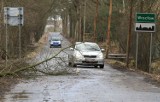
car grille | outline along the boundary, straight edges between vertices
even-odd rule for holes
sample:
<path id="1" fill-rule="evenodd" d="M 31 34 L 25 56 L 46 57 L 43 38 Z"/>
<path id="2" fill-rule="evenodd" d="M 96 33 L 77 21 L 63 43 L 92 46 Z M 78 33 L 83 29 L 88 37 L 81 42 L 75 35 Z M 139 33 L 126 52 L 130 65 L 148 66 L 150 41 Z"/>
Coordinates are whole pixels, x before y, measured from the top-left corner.
<path id="1" fill-rule="evenodd" d="M 98 63 L 98 61 L 82 61 L 82 63 Z"/>
<path id="2" fill-rule="evenodd" d="M 98 56 L 94 55 L 84 55 L 85 58 L 96 58 Z"/>

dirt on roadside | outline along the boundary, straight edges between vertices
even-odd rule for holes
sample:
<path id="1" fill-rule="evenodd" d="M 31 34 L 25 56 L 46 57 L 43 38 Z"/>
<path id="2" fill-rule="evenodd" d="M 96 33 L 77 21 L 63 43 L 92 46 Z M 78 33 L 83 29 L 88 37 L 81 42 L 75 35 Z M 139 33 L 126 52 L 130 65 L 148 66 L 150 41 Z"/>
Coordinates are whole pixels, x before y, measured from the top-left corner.
<path id="1" fill-rule="evenodd" d="M 4 94 L 9 91 L 10 91 L 10 89 L 16 85 L 20 80 L 25 78 L 27 76 L 22 75 L 22 73 L 18 74 L 20 75 L 14 75 L 16 76 L 11 75 L 11 76 L 0 77 L 0 99 L 3 99 Z M 14 66 L 16 67 L 12 66 L 13 67 L 12 69 L 12 70 L 16 70 L 16 69 L 14 68 L 17 68 L 26 66 L 28 64 L 24 62 L 25 60 L 35 57 L 38 52 L 41 51 L 41 50 L 43 46 L 47 41 L 47 34 L 43 34 L 45 35 L 38 41 L 40 42 L 33 44 L 35 45 L 30 46 L 31 50 L 30 49 L 26 55 L 26 57 L 22 60 L 24 61 L 20 60 L 22 61 L 18 61 L 15 63 L 13 64 L 17 66 Z M 1 66 L 0 71 L 4 69 L 3 68 L 6 66 Z M 4 60 L 0 60 L 1 63 L 2 61 L 4 65 Z M 17 67 L 18 65 L 19 67 Z"/>
<path id="2" fill-rule="evenodd" d="M 149 73 L 136 69 L 130 66 L 131 67 L 127 68 L 125 63 L 120 61 L 107 59 L 106 62 L 107 63 L 113 67 L 114 68 L 120 71 L 127 72 L 127 71 L 139 73 L 140 74 L 145 76 L 147 77 L 143 80 L 145 81 L 155 85 L 160 86 L 160 75 L 159 74 Z"/>
<path id="3" fill-rule="evenodd" d="M 5 93 L 5 92 L 9 91 L 11 87 L 15 85 L 17 83 L 18 83 L 19 78 L 11 77 L 2 77 L 4 78 L 0 78 L 0 98 L 1 100 L 3 96 Z"/>

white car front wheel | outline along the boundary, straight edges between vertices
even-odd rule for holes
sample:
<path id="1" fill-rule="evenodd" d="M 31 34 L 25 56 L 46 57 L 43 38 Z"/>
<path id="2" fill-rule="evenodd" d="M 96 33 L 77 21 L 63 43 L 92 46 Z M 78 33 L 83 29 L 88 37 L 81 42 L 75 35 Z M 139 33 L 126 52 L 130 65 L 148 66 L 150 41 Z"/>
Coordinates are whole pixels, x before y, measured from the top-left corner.
<path id="1" fill-rule="evenodd" d="M 104 64 L 99 66 L 101 67 L 99 68 L 104 68 Z"/>

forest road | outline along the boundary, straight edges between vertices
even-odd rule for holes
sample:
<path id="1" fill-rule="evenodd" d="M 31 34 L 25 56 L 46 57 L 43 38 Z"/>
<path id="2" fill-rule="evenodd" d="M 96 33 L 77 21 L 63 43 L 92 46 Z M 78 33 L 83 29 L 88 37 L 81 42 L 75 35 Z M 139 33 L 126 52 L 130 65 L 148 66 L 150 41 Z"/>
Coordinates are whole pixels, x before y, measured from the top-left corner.
<path id="1" fill-rule="evenodd" d="M 40 75 L 35 77 L 37 78 L 32 78 L 28 80 L 23 80 L 18 84 L 14 87 L 12 88 L 10 92 L 7 92 L 2 102 L 160 102 L 160 87 L 150 83 L 146 81 L 146 77 L 135 72 L 129 71 L 121 71 L 113 68 L 109 65 L 105 63 L 104 69 L 97 68 L 91 67 L 86 67 L 78 66 L 77 69 L 77 74 L 58 75 L 54 76 L 48 75 Z M 44 47 L 41 53 L 36 58 L 40 60 L 42 60 L 47 56 L 54 53 L 58 52 L 62 48 L 49 48 L 48 42 Z M 64 38 L 63 37 L 62 47 L 66 47 L 70 44 L 68 40 Z M 59 55 L 64 57 L 66 53 L 63 53 Z M 50 33 L 51 37 L 53 33 Z"/>

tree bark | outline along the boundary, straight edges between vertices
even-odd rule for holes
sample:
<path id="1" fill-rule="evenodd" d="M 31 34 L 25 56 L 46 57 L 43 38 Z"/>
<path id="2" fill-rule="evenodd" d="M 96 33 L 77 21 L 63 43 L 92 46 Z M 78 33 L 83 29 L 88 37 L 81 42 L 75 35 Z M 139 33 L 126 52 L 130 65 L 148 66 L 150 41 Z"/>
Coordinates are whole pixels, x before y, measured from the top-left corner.
<path id="1" fill-rule="evenodd" d="M 108 55 L 110 47 L 110 34 L 111 30 L 110 32 L 111 27 L 110 29 L 111 25 L 111 21 L 112 11 L 112 0 L 110 0 L 109 11 L 108 22 L 108 26 L 106 34 L 107 33 L 106 47 L 106 54 L 105 58 L 108 58 Z"/>

